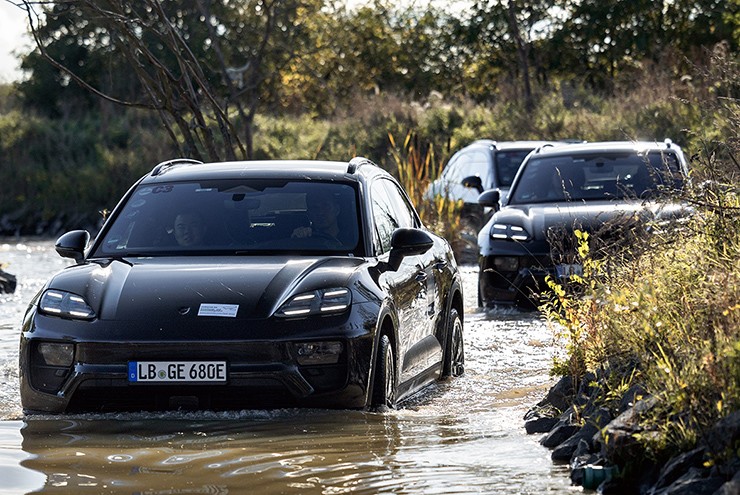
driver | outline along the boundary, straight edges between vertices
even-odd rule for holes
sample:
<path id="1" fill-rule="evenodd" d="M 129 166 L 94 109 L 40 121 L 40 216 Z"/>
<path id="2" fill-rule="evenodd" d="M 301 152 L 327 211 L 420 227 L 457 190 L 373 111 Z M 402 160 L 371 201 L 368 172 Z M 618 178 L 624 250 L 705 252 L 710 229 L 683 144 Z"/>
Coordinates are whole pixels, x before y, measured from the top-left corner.
<path id="1" fill-rule="evenodd" d="M 307 211 L 311 225 L 307 227 L 297 227 L 292 233 L 291 238 L 305 238 L 316 237 L 331 240 L 341 244 L 339 239 L 340 231 L 337 220 L 340 213 L 340 207 L 336 199 L 330 194 L 324 195 L 320 195 L 316 193 L 308 193 L 306 199 Z"/>
<path id="2" fill-rule="evenodd" d="M 190 212 L 183 212 L 177 215 L 174 221 L 174 235 L 178 245 L 186 247 L 199 246 L 203 241 L 206 228 L 202 216 L 196 212 L 188 211 Z"/>

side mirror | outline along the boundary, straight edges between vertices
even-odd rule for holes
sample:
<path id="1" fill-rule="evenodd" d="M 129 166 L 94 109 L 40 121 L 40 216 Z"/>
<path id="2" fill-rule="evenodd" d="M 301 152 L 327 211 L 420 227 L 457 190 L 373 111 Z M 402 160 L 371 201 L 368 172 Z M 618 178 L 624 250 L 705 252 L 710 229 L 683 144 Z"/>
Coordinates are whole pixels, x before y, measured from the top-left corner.
<path id="1" fill-rule="evenodd" d="M 484 190 L 481 178 L 477 176 L 470 176 L 462 179 L 462 184 L 464 187 L 476 189 L 481 194 Z"/>
<path id="2" fill-rule="evenodd" d="M 501 195 L 499 189 L 494 189 L 483 192 L 479 195 L 478 199 L 478 203 L 482 206 L 487 207 L 491 207 L 495 210 L 499 210 Z"/>
<path id="3" fill-rule="evenodd" d="M 59 255 L 66 258 L 72 258 L 79 264 L 84 258 L 84 251 L 90 239 L 90 234 L 84 230 L 75 230 L 64 234 L 55 242 L 55 249 Z"/>
<path id="4" fill-rule="evenodd" d="M 392 253 L 397 253 L 401 255 L 412 255 L 421 254 L 429 250 L 433 245 L 434 241 L 428 233 L 420 229 L 408 228 L 399 228 L 392 234 L 391 245 Z"/>

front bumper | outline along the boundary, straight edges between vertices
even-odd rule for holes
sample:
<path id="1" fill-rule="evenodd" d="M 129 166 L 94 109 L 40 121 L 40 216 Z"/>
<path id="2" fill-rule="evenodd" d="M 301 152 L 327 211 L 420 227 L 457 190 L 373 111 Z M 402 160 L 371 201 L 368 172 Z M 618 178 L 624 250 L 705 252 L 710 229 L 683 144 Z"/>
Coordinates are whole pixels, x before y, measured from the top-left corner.
<path id="1" fill-rule="evenodd" d="M 548 275 L 555 275 L 555 268 L 540 262 L 545 260 L 530 259 L 532 257 L 507 257 L 488 256 L 479 258 L 479 297 L 481 305 L 485 307 L 501 304 L 508 305 L 514 304 L 523 306 L 533 304 L 537 299 L 547 288 L 546 279 Z"/>
<path id="2" fill-rule="evenodd" d="M 292 338 L 261 339 L 248 341 L 235 339 L 212 340 L 164 341 L 159 340 L 143 341 L 60 339 L 59 335 L 71 335 L 54 326 L 73 327 L 76 323 L 38 315 L 28 320 L 21 339 L 20 354 L 20 386 L 22 407 L 25 411 L 54 413 L 100 411 L 177 409 L 182 407 L 204 409 L 229 409 L 300 406 L 361 408 L 367 406 L 374 335 L 372 330 L 357 332 L 358 325 L 350 325 L 351 319 L 334 328 L 323 328 L 319 335 L 308 336 L 306 331 Z M 138 361 L 225 361 L 227 365 L 227 382 L 177 382 L 138 383 L 128 381 L 128 363 Z M 316 342 L 342 342 L 342 350 L 335 363 L 307 363 L 299 361 L 295 343 Z M 45 342 L 74 343 L 74 358 L 69 366 L 49 365 L 38 351 L 39 344 Z"/>

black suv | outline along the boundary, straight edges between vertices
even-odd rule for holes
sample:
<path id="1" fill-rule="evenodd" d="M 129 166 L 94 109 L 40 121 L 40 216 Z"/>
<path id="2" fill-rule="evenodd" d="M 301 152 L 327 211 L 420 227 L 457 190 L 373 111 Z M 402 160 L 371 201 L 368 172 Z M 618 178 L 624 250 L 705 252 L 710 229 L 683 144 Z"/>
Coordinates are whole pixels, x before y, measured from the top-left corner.
<path id="1" fill-rule="evenodd" d="M 683 216 L 688 209 L 678 202 L 675 193 L 682 188 L 688 172 L 687 163 L 680 147 L 667 140 L 663 143 L 647 142 L 600 142 L 541 148 L 527 157 L 513 182 L 507 198 L 502 200 L 499 190 L 490 190 L 481 194 L 478 200 L 481 205 L 496 210 L 478 236 L 479 258 L 478 303 L 482 306 L 515 303 L 528 307 L 546 287 L 545 280 L 547 274 L 559 279 L 582 273 L 581 267 L 573 255 L 573 233 L 576 229 L 588 232 L 598 232 L 602 238 L 611 237 L 611 242 L 626 236 L 636 225 Z"/>
<path id="2" fill-rule="evenodd" d="M 398 181 L 368 160 L 357 157 L 349 162 L 271 161 L 215 163 L 175 160 L 159 164 L 124 195 L 91 245 L 87 231 L 72 231 L 59 238 L 55 247 L 62 256 L 74 258 L 76 263 L 53 276 L 30 304 L 23 323 L 20 350 L 21 403 L 26 413 L 133 409 L 278 407 L 291 406 L 347 407 L 392 406 L 434 380 L 463 373 L 463 289 L 449 243 L 425 229 Z"/>

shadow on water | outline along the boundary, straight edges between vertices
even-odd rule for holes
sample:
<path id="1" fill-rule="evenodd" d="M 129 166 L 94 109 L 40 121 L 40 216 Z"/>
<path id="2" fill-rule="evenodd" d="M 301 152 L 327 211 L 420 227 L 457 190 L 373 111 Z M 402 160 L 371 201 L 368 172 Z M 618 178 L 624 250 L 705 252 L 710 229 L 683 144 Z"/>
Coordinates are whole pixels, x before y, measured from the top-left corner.
<path id="1" fill-rule="evenodd" d="M 394 421 L 388 421 L 385 415 L 351 411 L 283 410 L 230 413 L 172 413 L 156 417 L 131 415 L 124 419 L 93 417 L 29 420 L 22 430 L 23 450 L 34 455 L 21 463 L 25 467 L 46 474 L 46 484 L 39 492 L 65 492 L 71 486 L 94 493 L 113 492 L 148 493 L 239 493 L 247 489 L 259 493 L 323 493 L 326 486 L 342 490 L 358 485 L 362 486 L 360 493 L 381 493 L 386 480 L 393 479 L 396 466 L 383 460 L 392 458 L 398 448 L 398 434 Z"/>

